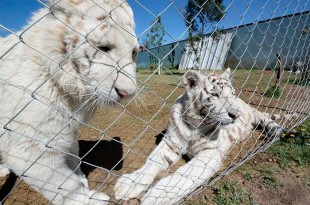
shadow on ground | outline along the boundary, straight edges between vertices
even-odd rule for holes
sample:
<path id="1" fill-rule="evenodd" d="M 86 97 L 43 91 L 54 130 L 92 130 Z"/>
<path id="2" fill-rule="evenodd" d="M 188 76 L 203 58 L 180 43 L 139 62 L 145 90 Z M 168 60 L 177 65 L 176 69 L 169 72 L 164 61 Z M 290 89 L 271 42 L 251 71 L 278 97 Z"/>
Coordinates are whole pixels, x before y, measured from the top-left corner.
<path id="1" fill-rule="evenodd" d="M 4 200 L 13 189 L 15 184 L 17 180 L 17 176 L 13 173 L 11 172 L 8 176 L 0 190 L 0 203 L 3 202 L 4 202 Z"/>
<path id="2" fill-rule="evenodd" d="M 120 170 L 123 165 L 122 157 L 123 153 L 121 141 L 120 137 L 112 137 L 114 138 L 110 141 L 101 140 L 91 141 L 79 140 L 80 152 L 80 156 L 83 162 L 81 166 L 83 173 L 88 177 L 89 173 L 98 167 L 104 168 L 110 170 Z"/>
<path id="3" fill-rule="evenodd" d="M 99 140 L 93 141 L 79 140 L 80 153 L 80 157 L 84 157 L 82 159 L 83 162 L 81 166 L 82 171 L 83 171 L 87 177 L 91 171 L 98 167 L 104 168 L 110 170 L 118 170 L 122 168 L 123 164 L 122 157 L 123 153 L 121 141 L 120 137 L 114 137 L 111 141 Z M 18 178 L 12 171 L 6 178 L 4 183 L 1 187 L 0 192 L 0 202 L 4 203 L 5 199 L 10 193 L 13 190 Z"/>

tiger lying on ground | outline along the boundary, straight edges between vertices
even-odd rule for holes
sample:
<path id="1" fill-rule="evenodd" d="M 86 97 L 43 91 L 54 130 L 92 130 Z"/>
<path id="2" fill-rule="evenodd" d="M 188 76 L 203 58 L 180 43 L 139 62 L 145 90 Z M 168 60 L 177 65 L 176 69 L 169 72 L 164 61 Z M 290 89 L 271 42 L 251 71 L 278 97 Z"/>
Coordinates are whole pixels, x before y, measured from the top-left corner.
<path id="1" fill-rule="evenodd" d="M 183 80 L 186 87 L 186 92 L 177 99 L 171 110 L 167 131 L 163 139 L 149 156 L 144 166 L 130 174 L 123 175 L 117 182 L 114 188 L 116 198 L 125 200 L 136 197 L 142 192 L 148 189 L 151 184 L 158 173 L 167 169 L 185 154 L 190 156 L 191 160 L 180 168 L 173 174 L 158 181 L 155 185 L 151 187 L 141 199 L 141 205 L 162 204 L 173 204 L 207 181 L 219 170 L 225 157 L 234 144 L 238 143 L 243 140 L 247 139 L 253 130 L 260 126 L 267 132 L 268 136 L 273 137 L 278 135 L 282 132 L 282 128 L 276 123 L 270 119 L 271 115 L 257 111 L 235 95 L 235 91 L 231 83 L 231 79 L 230 70 L 228 69 L 222 75 L 203 75 L 193 71 L 189 71 L 184 75 Z"/>
<path id="2" fill-rule="evenodd" d="M 136 91 L 136 79 L 135 74 L 138 45 L 134 30 L 133 12 L 126 1 L 116 0 L 51 0 L 47 2 L 50 8 L 43 8 L 34 14 L 24 33 L 20 32 L 20 39 L 14 34 L 0 40 L 0 177 L 6 175 L 11 171 L 20 176 L 35 190 L 39 192 L 53 204 L 79 205 L 86 204 L 107 204 L 109 199 L 107 195 L 96 190 L 89 190 L 88 181 L 80 168 L 79 147 L 77 135 L 82 124 L 91 118 L 98 104 L 111 104 L 134 95 Z"/>

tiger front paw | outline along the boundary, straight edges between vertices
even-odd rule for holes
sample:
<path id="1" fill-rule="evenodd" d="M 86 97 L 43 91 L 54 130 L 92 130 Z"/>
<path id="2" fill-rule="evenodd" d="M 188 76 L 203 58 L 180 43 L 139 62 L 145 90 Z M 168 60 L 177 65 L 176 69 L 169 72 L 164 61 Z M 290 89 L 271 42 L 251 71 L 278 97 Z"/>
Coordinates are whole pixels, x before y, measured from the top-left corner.
<path id="1" fill-rule="evenodd" d="M 0 177 L 6 177 L 10 172 L 11 171 L 7 168 L 1 165 L 0 166 Z"/>
<path id="2" fill-rule="evenodd" d="M 149 183 L 146 183 L 143 179 L 143 175 L 140 173 L 134 173 L 130 174 L 126 174 L 122 176 L 122 177 L 118 179 L 114 187 L 115 197 L 118 201 L 119 199 L 128 200 L 134 198 L 136 198 L 139 194 L 147 189 L 149 185 Z"/>
<path id="3" fill-rule="evenodd" d="M 281 126 L 276 126 L 278 127 L 275 127 L 270 130 L 269 129 L 268 135 L 273 138 L 276 138 L 280 136 L 284 133 L 286 133 L 286 131 L 285 127 Z"/>
<path id="4" fill-rule="evenodd" d="M 176 203 L 178 200 L 178 193 L 168 191 L 166 186 L 160 186 L 156 185 L 156 186 L 148 190 L 147 192 L 141 199 L 140 205 L 170 205 Z"/>
<path id="5" fill-rule="evenodd" d="M 104 193 L 94 193 L 94 194 L 92 193 L 91 198 L 89 200 L 88 205 L 105 205 L 109 204 L 110 197 Z M 91 190 L 91 192 L 95 192 L 92 190 Z"/>

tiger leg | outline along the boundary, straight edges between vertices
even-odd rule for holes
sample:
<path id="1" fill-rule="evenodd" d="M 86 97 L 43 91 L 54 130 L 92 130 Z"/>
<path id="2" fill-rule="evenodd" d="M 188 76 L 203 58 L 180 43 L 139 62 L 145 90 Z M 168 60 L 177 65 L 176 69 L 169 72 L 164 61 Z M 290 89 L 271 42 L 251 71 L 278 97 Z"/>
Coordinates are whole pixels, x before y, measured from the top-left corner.
<path id="1" fill-rule="evenodd" d="M 38 159 L 36 154 L 33 159 L 32 157 L 34 152 L 23 151 L 23 157 L 16 154 L 11 154 L 7 156 L 5 162 L 17 175 L 22 176 L 26 183 L 35 190 L 42 194 L 47 199 L 52 203 L 56 205 L 64 204 L 69 205 L 103 205 L 108 204 L 109 198 L 106 194 L 97 192 L 86 187 L 81 182 L 81 177 L 74 173 L 73 170 L 68 167 L 64 156 L 56 152 L 49 152 L 43 153 Z"/>
<path id="2" fill-rule="evenodd" d="M 167 170 L 171 164 L 176 162 L 179 158 L 179 155 L 170 148 L 167 144 L 165 140 L 162 140 L 159 144 L 152 152 L 149 156 L 145 164 L 139 169 L 130 174 L 126 174 L 119 178 L 114 188 L 115 194 L 115 199 L 122 199 L 126 200 L 137 197 L 140 193 L 146 190 L 153 181 L 157 174 L 161 171 Z"/>
<path id="3" fill-rule="evenodd" d="M 10 172 L 10 170 L 2 164 L 0 162 L 0 177 L 4 177 L 8 175 Z"/>
<path id="4" fill-rule="evenodd" d="M 292 113 L 278 114 L 261 113 L 264 117 L 261 121 L 265 129 L 264 129 L 270 137 L 277 137 L 281 135 L 283 133 L 287 132 L 287 131 L 284 126 L 280 126 L 275 122 L 271 120 L 281 120 L 281 122 L 285 124 L 288 120 L 289 121 L 296 119 L 298 116 L 299 115 L 295 112 Z"/>
<path id="5" fill-rule="evenodd" d="M 281 117 L 277 114 L 262 113 L 256 110 L 254 113 L 256 118 L 256 121 L 257 125 L 261 126 L 263 131 L 265 131 L 269 137 L 276 137 L 280 136 L 284 131 L 285 133 L 285 128 L 281 126 L 272 119 L 281 119 Z"/>
<path id="6" fill-rule="evenodd" d="M 183 197 L 187 195 L 212 177 L 216 171 L 218 171 L 222 163 L 222 151 L 216 149 L 208 149 L 202 151 L 194 158 L 186 164 L 181 167 L 173 174 L 162 179 L 158 182 L 150 189 L 147 192 L 141 199 L 141 205 L 159 205 L 164 204 L 166 205 L 175 203 Z"/>
<path id="7" fill-rule="evenodd" d="M 262 113 L 260 114 L 262 114 L 266 117 L 273 120 L 282 120 L 289 121 L 293 119 L 298 117 L 298 114 L 295 112 L 291 113 L 279 114 L 274 113 L 272 114 L 264 112 Z"/>
<path id="8" fill-rule="evenodd" d="M 75 145 L 73 145 L 70 151 L 70 152 L 73 156 L 66 158 L 67 163 L 70 169 L 74 170 L 76 175 L 77 174 L 80 177 L 82 184 L 89 189 L 89 186 L 88 181 L 85 175 L 82 171 L 81 168 L 81 164 L 80 160 L 78 156 L 79 156 L 79 145 L 76 141 L 75 143 L 74 141 Z"/>

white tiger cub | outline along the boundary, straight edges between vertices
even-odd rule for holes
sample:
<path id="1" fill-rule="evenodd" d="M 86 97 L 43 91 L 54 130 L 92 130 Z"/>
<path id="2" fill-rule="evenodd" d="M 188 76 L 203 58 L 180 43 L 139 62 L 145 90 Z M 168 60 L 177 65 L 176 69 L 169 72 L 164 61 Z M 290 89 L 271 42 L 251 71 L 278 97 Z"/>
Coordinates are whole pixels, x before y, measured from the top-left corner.
<path id="1" fill-rule="evenodd" d="M 241 99 L 235 96 L 235 91 L 231 84 L 229 69 L 221 75 L 203 75 L 193 71 L 189 71 L 184 75 L 183 79 L 186 86 L 186 92 L 179 97 L 174 104 L 171 111 L 167 131 L 163 139 L 149 156 L 144 166 L 132 173 L 123 175 L 117 182 L 114 188 L 116 198 L 125 200 L 137 197 L 141 192 L 146 190 L 160 171 L 167 170 L 171 164 L 175 163 L 183 154 L 189 155 L 192 159 L 187 163 L 178 169 L 175 173 L 160 180 L 148 190 L 141 200 L 141 205 L 164 204 L 173 204 L 183 197 L 208 180 L 219 170 L 226 155 L 233 145 L 247 138 L 254 129 L 259 126 L 263 126 L 269 136 L 279 135 L 282 131 L 282 128 L 268 117 L 267 113 L 262 113 L 251 107 Z"/>
<path id="2" fill-rule="evenodd" d="M 87 179 L 80 169 L 81 160 L 78 156 L 79 152 L 77 134 L 82 123 L 90 118 L 98 103 L 105 104 L 110 104 L 132 96 L 136 93 L 136 79 L 135 74 L 138 45 L 134 30 L 133 13 L 127 2 L 120 0 L 48 0 L 49 8 L 44 8 L 35 13 L 28 25 L 24 33 L 20 32 L 20 38 L 14 35 L 0 39 L 0 172 L 0 176 L 4 176 L 11 171 L 22 177 L 32 188 L 39 192 L 53 204 L 67 204 L 71 205 L 94 204 L 108 204 L 109 197 L 105 194 L 89 189 Z"/>

